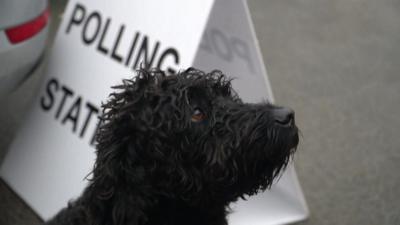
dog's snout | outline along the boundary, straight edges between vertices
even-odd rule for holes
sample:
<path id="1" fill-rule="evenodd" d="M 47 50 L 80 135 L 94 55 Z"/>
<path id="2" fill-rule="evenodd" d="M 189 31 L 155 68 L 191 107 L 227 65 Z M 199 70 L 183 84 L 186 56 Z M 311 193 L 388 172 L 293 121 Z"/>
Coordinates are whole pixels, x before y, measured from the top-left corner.
<path id="1" fill-rule="evenodd" d="M 276 123 L 286 126 L 290 126 L 294 124 L 294 112 L 292 109 L 284 107 L 279 107 L 273 111 L 274 118 Z"/>

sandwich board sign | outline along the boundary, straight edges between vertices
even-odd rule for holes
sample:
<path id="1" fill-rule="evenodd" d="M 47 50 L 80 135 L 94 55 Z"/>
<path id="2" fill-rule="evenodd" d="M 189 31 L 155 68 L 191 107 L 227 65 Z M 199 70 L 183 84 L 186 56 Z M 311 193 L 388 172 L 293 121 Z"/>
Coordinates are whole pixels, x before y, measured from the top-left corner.
<path id="1" fill-rule="evenodd" d="M 23 126 L 13 142 L 0 170 L 1 178 L 44 220 L 51 218 L 72 199 L 77 198 L 87 184 L 85 177 L 91 171 L 95 158 L 95 148 L 94 137 L 97 127 L 101 101 L 107 98 L 112 86 L 120 83 L 122 79 L 134 76 L 134 71 L 143 64 L 147 67 L 157 67 L 170 73 L 192 66 L 208 71 L 219 69 L 228 75 L 235 78 L 233 85 L 243 100 L 249 102 L 257 102 L 266 99 L 273 100 L 269 82 L 257 42 L 246 2 L 242 0 L 200 0 L 196 1 L 178 0 L 163 1 L 151 0 L 143 1 L 121 0 L 111 2 L 106 0 L 70 0 L 65 11 L 64 16 L 51 51 L 43 85 Z M 251 197 L 246 201 L 239 201 L 231 206 L 234 212 L 228 218 L 230 225 L 250 224 L 255 225 L 280 224 L 290 223 L 305 219 L 308 215 L 307 206 L 293 166 L 290 165 L 272 189 Z"/>

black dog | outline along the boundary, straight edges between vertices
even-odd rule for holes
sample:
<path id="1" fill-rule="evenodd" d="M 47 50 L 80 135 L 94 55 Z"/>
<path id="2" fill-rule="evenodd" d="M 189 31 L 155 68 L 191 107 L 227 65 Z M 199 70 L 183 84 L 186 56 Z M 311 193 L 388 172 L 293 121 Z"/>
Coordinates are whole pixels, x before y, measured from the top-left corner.
<path id="1" fill-rule="evenodd" d="M 80 198 L 70 204 L 47 224 L 67 224 L 110 225 L 116 224 L 151 225 L 225 225 L 229 203 L 266 189 L 286 166 L 298 143 L 298 130 L 294 122 L 294 113 L 289 109 L 268 104 L 244 104 L 232 89 L 230 81 L 219 70 L 207 74 L 195 69 L 191 68 L 177 75 L 166 76 L 163 72 L 156 70 L 140 70 L 134 80 L 124 80 L 123 84 L 114 88 L 120 90 L 110 95 L 109 101 L 103 105 L 103 116 L 97 139 L 97 158 L 90 183 Z"/>

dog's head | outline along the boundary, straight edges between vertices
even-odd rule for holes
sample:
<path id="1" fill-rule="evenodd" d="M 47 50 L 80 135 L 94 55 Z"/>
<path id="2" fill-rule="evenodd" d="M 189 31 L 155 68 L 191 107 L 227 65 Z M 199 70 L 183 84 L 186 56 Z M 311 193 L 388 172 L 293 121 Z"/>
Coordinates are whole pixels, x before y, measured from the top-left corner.
<path id="1" fill-rule="evenodd" d="M 267 103 L 257 104 L 244 104 L 232 89 L 230 81 L 221 72 L 216 71 L 206 74 L 198 70 L 191 68 L 176 75 L 166 76 L 163 72 L 154 70 L 140 70 L 133 80 L 124 80 L 122 85 L 115 87 L 118 91 L 112 94 L 108 102 L 103 105 L 104 113 L 98 136 L 98 154 L 94 172 L 94 184 L 98 183 L 104 186 L 104 193 L 110 193 L 107 188 L 111 190 L 124 186 L 126 191 L 144 189 L 150 192 L 195 203 L 199 201 L 212 201 L 229 202 L 245 195 L 251 195 L 270 186 L 274 179 L 287 164 L 298 143 L 298 130 L 295 125 L 293 111 Z"/>

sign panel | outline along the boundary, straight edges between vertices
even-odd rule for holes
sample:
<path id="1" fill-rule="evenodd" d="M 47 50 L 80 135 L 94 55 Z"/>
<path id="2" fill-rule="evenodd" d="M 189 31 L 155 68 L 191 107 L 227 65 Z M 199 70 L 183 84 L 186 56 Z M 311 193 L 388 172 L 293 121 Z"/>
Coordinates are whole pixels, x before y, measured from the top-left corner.
<path id="1" fill-rule="evenodd" d="M 68 4 L 51 52 L 44 83 L 24 126 L 19 133 L 1 167 L 1 176 L 42 218 L 47 219 L 53 215 L 71 199 L 79 196 L 86 184 L 85 178 L 92 169 L 94 160 L 94 137 L 101 103 L 111 91 L 111 86 L 120 83 L 123 78 L 130 78 L 134 76 L 134 71 L 141 63 L 151 67 L 157 66 L 165 70 L 173 71 L 190 66 L 192 63 L 212 6 L 213 0 L 205 0 L 193 2 L 184 0 L 162 1 L 151 0 L 143 1 L 122 0 L 118 1 L 98 0 L 71 0 Z"/>

